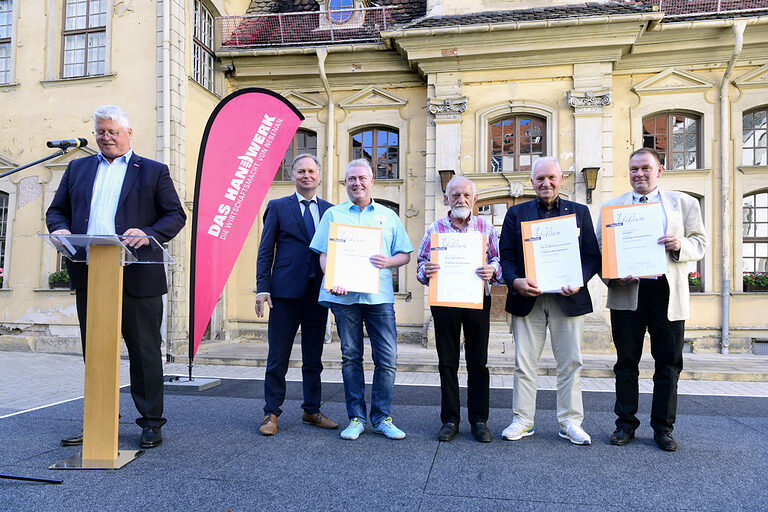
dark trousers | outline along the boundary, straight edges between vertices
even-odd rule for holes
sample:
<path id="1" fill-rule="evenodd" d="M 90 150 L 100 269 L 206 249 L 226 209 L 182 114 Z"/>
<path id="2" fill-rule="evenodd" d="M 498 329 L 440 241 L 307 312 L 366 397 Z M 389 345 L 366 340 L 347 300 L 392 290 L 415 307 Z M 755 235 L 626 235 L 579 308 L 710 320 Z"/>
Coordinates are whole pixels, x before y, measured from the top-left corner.
<path id="1" fill-rule="evenodd" d="M 489 413 L 489 372 L 487 368 L 487 361 L 489 334 L 489 320 L 491 301 L 490 296 L 485 296 L 483 309 L 472 309 L 432 306 L 431 311 L 434 322 L 436 345 L 439 361 L 438 365 L 441 383 L 441 422 L 460 422 L 460 406 L 458 372 L 460 356 L 460 333 L 463 325 L 465 341 L 464 350 L 468 377 L 467 388 L 468 396 L 467 400 L 468 416 L 470 423 L 487 421 Z"/>
<path id="2" fill-rule="evenodd" d="M 617 353 L 617 361 L 614 367 L 616 379 L 616 399 L 614 411 L 617 416 L 616 426 L 633 431 L 641 424 L 636 415 L 638 409 L 638 367 L 642 352 L 646 328 L 650 336 L 651 352 L 655 362 L 654 383 L 651 416 L 651 425 L 654 430 L 672 432 L 676 418 L 678 378 L 683 366 L 684 321 L 669 321 L 667 317 L 669 298 L 669 287 L 665 276 L 655 280 L 641 279 L 639 285 L 638 305 L 636 311 L 611 310 L 611 324 L 612 334 Z"/>
<path id="3" fill-rule="evenodd" d="M 124 291 L 122 305 L 122 335 L 129 353 L 130 369 L 131 395 L 141 417 L 135 421 L 140 427 L 161 427 L 167 421 L 163 416 L 163 369 L 161 349 L 162 339 L 160 331 L 163 313 L 162 296 L 146 297 L 134 297 Z M 87 288 L 76 289 L 76 303 L 81 333 L 83 355 L 85 359 L 86 333 Z"/>
<path id="4" fill-rule="evenodd" d="M 265 404 L 263 413 L 280 415 L 286 392 L 285 376 L 288 368 L 290 356 L 297 330 L 301 325 L 302 375 L 304 400 L 302 407 L 306 413 L 313 414 L 319 412 L 321 401 L 321 388 L 322 356 L 328 309 L 318 304 L 318 289 L 316 280 L 312 277 L 308 282 L 304 295 L 297 299 L 285 299 L 273 297 L 268 326 L 268 339 L 269 347 L 264 386 Z"/>

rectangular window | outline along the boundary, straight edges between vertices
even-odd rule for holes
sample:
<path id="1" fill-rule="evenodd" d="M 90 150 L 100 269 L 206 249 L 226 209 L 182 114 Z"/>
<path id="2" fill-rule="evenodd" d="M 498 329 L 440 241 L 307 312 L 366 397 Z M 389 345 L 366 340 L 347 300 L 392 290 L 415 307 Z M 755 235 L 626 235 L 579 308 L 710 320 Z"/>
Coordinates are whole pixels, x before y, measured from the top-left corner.
<path id="1" fill-rule="evenodd" d="M 0 84 L 8 84 L 11 80 L 11 45 L 12 23 L 12 0 L 0 0 Z"/>
<path id="2" fill-rule="evenodd" d="M 62 77 L 67 78 L 100 75 L 105 73 L 106 55 L 106 0 L 66 0 L 63 33 L 63 44 Z"/>
<path id="3" fill-rule="evenodd" d="M 214 18 L 210 11 L 204 6 L 200 0 L 195 0 L 194 5 L 193 36 L 193 78 L 199 83 L 209 90 L 214 92 L 214 55 L 213 51 L 214 41 Z"/>
<path id="4" fill-rule="evenodd" d="M 9 195 L 6 193 L 0 192 L 0 269 L 5 269 L 5 260 L 6 240 L 7 234 L 8 212 Z M 2 287 L 2 282 L 4 278 L 0 276 L 0 287 Z"/>

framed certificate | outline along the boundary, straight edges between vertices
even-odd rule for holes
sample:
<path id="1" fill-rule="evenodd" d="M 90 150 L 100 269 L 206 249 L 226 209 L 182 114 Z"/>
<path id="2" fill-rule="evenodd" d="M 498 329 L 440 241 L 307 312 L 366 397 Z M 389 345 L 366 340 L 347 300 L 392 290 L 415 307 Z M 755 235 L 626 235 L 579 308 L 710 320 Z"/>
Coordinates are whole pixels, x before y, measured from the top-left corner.
<path id="1" fill-rule="evenodd" d="M 575 214 L 551 218 L 521 222 L 525 270 L 526 277 L 533 282 L 544 293 L 554 293 L 559 292 L 563 286 L 580 287 L 584 285 L 580 256 L 579 243 L 579 229 L 576 222 Z"/>
<path id="2" fill-rule="evenodd" d="M 340 224 L 331 222 L 329 226 L 328 250 L 326 264 L 325 289 L 329 290 L 335 286 L 342 286 L 349 292 L 368 293 L 379 294 L 380 276 L 380 270 L 371 263 L 369 258 L 374 255 L 381 254 L 382 232 L 381 227 L 371 227 Z"/>
<path id="3" fill-rule="evenodd" d="M 602 278 L 645 277 L 663 275 L 667 270 L 667 259 L 665 246 L 658 243 L 658 238 L 664 235 L 664 213 L 660 203 L 647 203 L 601 207 Z"/>
<path id="4" fill-rule="evenodd" d="M 476 274 L 476 269 L 485 264 L 487 238 L 478 231 L 465 233 L 431 233 L 430 261 L 440 265 L 439 271 L 430 278 L 429 287 L 429 305 L 476 309 L 483 309 L 485 286 L 483 279 Z"/>

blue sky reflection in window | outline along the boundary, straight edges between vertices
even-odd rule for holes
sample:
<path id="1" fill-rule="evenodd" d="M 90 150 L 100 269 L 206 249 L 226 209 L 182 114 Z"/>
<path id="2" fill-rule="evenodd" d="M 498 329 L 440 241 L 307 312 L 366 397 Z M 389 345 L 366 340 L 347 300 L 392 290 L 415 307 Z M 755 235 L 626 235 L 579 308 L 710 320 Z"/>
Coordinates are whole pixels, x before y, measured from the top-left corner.
<path id="1" fill-rule="evenodd" d="M 330 0 L 329 5 L 330 17 L 335 22 L 342 23 L 346 21 L 351 17 L 354 6 L 354 0 Z"/>

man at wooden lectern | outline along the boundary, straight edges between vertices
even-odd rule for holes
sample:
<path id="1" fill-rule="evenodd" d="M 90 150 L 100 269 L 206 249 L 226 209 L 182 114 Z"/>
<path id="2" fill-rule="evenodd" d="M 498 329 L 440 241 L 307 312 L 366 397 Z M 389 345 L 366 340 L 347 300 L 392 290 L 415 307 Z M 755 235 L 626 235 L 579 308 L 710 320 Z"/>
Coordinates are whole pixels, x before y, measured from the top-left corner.
<path id="1" fill-rule="evenodd" d="M 161 245 L 173 238 L 184 226 L 186 217 L 166 165 L 135 154 L 131 148 L 132 130 L 126 113 L 118 106 L 99 106 L 94 113 L 94 134 L 101 153 L 70 161 L 46 215 L 47 228 L 53 234 L 68 234 L 153 236 Z M 141 448 L 154 448 L 162 443 L 161 428 L 166 421 L 163 417 L 163 375 L 160 331 L 163 314 L 162 295 L 168 292 L 163 264 L 138 264 L 125 267 L 122 309 L 122 333 L 129 354 L 130 364 L 131 395 L 141 416 L 135 421 L 143 430 L 140 443 Z M 67 261 L 71 288 L 76 291 L 76 301 L 83 351 L 85 357 L 87 294 L 87 264 Z M 82 432 L 61 440 L 64 446 L 82 445 Z M 145 237 L 126 240 L 128 245 L 138 248 L 150 243 Z"/>

